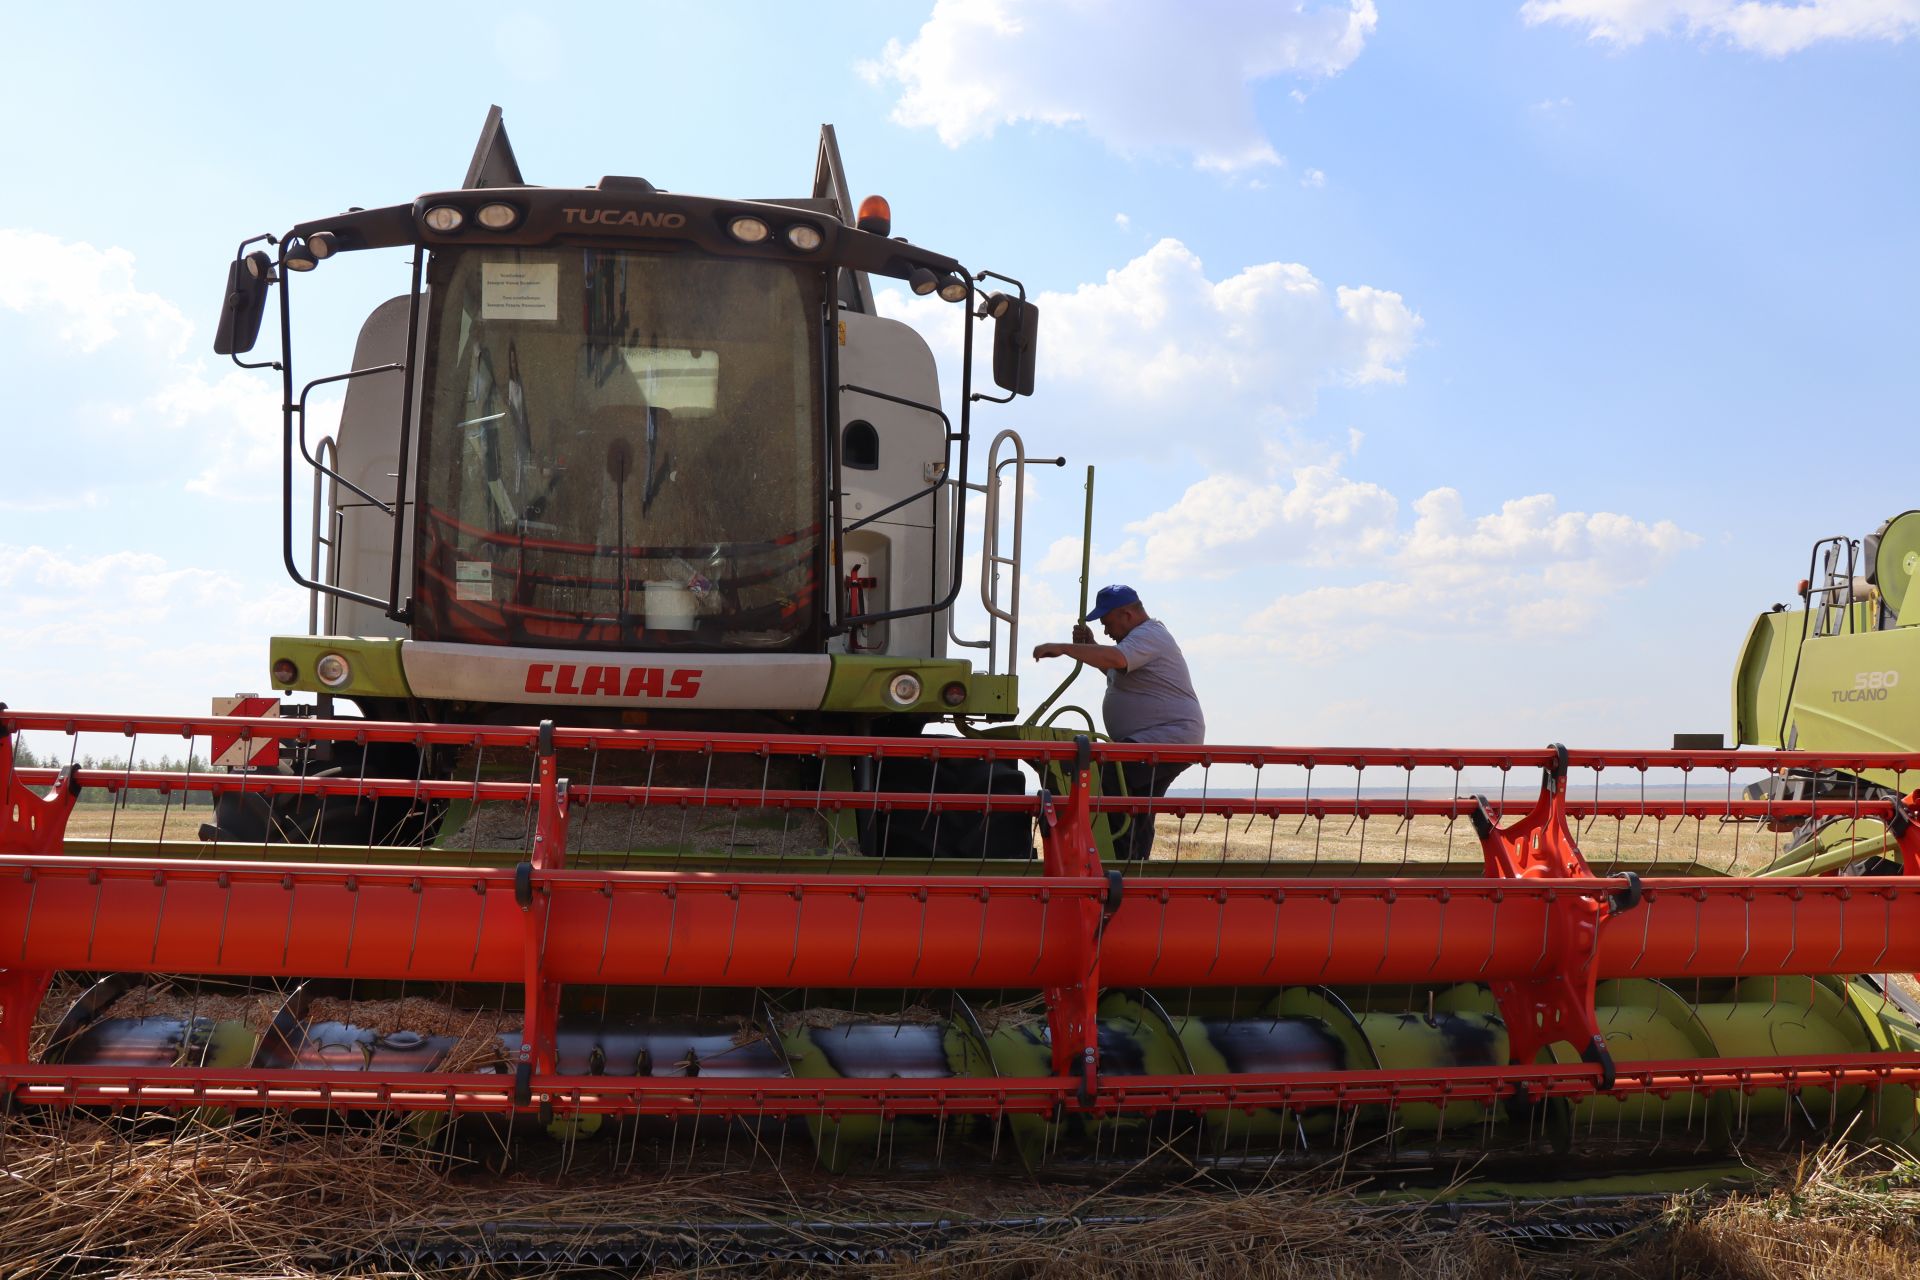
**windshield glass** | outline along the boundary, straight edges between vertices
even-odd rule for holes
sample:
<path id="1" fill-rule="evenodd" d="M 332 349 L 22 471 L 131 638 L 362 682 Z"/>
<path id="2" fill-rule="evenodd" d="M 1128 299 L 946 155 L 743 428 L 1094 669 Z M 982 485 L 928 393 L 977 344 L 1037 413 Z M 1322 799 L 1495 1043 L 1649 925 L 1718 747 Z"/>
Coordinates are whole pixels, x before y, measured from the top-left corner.
<path id="1" fill-rule="evenodd" d="M 820 287 L 818 275 L 774 265 L 615 250 L 504 249 L 437 253 L 430 267 L 430 351 L 421 443 L 422 499 L 416 533 L 415 636 L 422 639 L 589 648 L 780 648 L 801 645 L 813 624 L 821 503 L 818 361 Z"/>

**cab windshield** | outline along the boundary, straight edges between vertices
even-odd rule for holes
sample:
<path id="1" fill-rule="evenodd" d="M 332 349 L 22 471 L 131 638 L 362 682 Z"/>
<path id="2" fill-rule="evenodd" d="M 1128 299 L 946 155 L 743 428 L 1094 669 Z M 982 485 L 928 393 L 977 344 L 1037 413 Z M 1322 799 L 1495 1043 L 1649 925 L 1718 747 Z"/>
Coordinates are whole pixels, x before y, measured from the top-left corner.
<path id="1" fill-rule="evenodd" d="M 776 649 L 807 643 L 814 624 L 822 484 L 818 347 L 821 285 L 818 274 L 774 265 L 619 250 L 502 248 L 437 253 L 429 269 L 431 319 L 420 453 L 422 484 L 416 531 L 415 635 L 420 639 L 587 648 Z"/>

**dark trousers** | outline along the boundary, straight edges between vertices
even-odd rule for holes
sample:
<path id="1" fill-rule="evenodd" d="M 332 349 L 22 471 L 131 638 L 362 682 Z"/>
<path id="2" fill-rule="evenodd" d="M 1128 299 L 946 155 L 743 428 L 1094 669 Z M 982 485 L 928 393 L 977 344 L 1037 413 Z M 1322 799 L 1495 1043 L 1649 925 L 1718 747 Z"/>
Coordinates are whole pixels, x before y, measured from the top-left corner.
<path id="1" fill-rule="evenodd" d="M 1102 791 L 1105 796 L 1121 795 L 1121 779 L 1125 780 L 1125 794 L 1130 797 L 1163 797 L 1177 776 L 1190 767 L 1189 763 L 1162 762 L 1155 764 L 1140 762 L 1121 765 L 1109 764 L 1102 769 Z M 1150 856 L 1154 841 L 1155 816 L 1147 813 L 1132 813 L 1128 829 L 1114 839 L 1114 856 L 1122 861 L 1143 860 Z M 1118 828 L 1122 814 L 1108 813 L 1110 827 Z"/>

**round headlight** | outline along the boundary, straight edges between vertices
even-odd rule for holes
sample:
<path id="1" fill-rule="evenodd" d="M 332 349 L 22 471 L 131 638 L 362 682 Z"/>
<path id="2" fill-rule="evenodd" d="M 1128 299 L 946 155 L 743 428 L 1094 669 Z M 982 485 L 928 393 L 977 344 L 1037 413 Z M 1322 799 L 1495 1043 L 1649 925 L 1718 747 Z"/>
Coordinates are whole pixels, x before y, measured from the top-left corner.
<path id="1" fill-rule="evenodd" d="M 733 219 L 728 225 L 729 233 L 736 239 L 744 243 L 756 243 L 766 240 L 771 233 L 767 223 L 758 217 L 742 216 Z"/>
<path id="2" fill-rule="evenodd" d="M 336 236 L 331 232 L 320 230 L 307 238 L 308 249 L 315 259 L 322 260 L 333 256 L 338 247 Z"/>
<path id="3" fill-rule="evenodd" d="M 824 238 L 820 230 L 811 224 L 802 223 L 792 225 L 787 229 L 786 236 L 790 244 L 796 249 L 809 252 L 819 248 Z"/>
<path id="4" fill-rule="evenodd" d="M 938 294 L 945 302 L 956 303 L 964 300 L 969 296 L 970 288 L 968 282 L 957 275 L 948 275 L 939 285 Z"/>
<path id="5" fill-rule="evenodd" d="M 886 694 L 887 700 L 897 706 L 904 707 L 911 706 L 921 699 L 923 686 L 920 677 L 910 672 L 903 672 L 893 677 L 887 685 Z"/>
<path id="6" fill-rule="evenodd" d="M 298 677 L 298 668 L 292 660 L 286 658 L 282 658 L 275 661 L 272 666 L 271 672 L 273 680 L 278 684 L 291 685 Z"/>
<path id="7" fill-rule="evenodd" d="M 331 688 L 338 688 L 349 682 L 352 676 L 352 671 L 349 661 L 343 656 L 336 653 L 328 653 L 319 658 L 315 666 L 315 674 L 321 683 Z"/>
<path id="8" fill-rule="evenodd" d="M 476 213 L 476 221 L 485 228 L 495 231 L 506 231 L 516 225 L 520 217 L 519 210 L 511 205 L 503 203 L 492 203 L 482 206 Z"/>
<path id="9" fill-rule="evenodd" d="M 450 233 L 459 229 L 465 221 L 465 213 L 457 207 L 442 205 L 432 207 L 426 210 L 423 219 L 428 229 L 438 233 Z"/>
<path id="10" fill-rule="evenodd" d="M 965 684 L 959 681 L 954 681 L 943 686 L 941 693 L 942 702 L 951 707 L 957 707 L 963 704 L 967 698 L 967 688 Z"/>

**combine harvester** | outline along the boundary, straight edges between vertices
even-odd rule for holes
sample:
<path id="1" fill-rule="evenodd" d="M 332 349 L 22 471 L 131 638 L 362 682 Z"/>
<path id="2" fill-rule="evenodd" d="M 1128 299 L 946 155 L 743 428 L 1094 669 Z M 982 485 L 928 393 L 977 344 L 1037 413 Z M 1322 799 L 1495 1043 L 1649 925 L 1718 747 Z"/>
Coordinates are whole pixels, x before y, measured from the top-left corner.
<path id="1" fill-rule="evenodd" d="M 1898 675 L 1920 626 L 1903 606 L 1913 515 L 1881 534 L 1875 586 L 1832 558 L 1796 611 L 1762 616 L 1735 685 L 1741 750 L 1694 740 L 1675 750 L 1380 750 L 1118 745 L 1017 713 L 1020 476 L 1034 462 L 1011 431 L 972 451 L 972 405 L 1032 391 L 1038 314 L 1017 282 L 892 237 L 884 201 L 852 207 L 829 130 L 810 198 L 753 202 L 677 196 L 630 177 L 575 190 L 524 185 L 495 113 L 463 188 L 312 221 L 240 246 L 216 349 L 247 353 L 277 288 L 286 412 L 283 549 L 290 574 L 315 594 L 312 633 L 272 641 L 272 694 L 196 719 L 0 712 L 0 733 L 111 738 L 127 769 L 15 769 L 0 750 L 0 1084 L 16 1108 L 419 1113 L 423 1143 L 491 1136 L 644 1166 L 801 1161 L 834 1170 L 984 1165 L 1064 1172 L 1183 1161 L 1221 1172 L 1332 1164 L 1439 1189 L 1466 1177 L 1519 1194 L 1696 1185 L 1750 1145 L 1850 1136 L 1920 1148 L 1920 1028 L 1889 974 L 1920 970 L 1920 840 L 1905 779 L 1920 763 Z M 349 372 L 297 383 L 291 281 L 337 254 L 410 253 L 411 287 L 368 319 Z M 959 403 L 947 414 L 926 343 L 874 309 L 873 275 L 958 304 Z M 78 798 L 166 792 L 160 838 L 69 833 Z M 1155 801 L 1102 788 L 1104 766 L 1138 760 L 1192 762 L 1198 787 Z M 949 656 L 968 547 L 977 545 L 986 663 Z M 1119 825 L 1161 816 L 1160 858 L 1126 865 L 1102 857 Z M 345 384 L 338 438 L 308 436 L 309 395 Z M 226 762 L 214 770 L 155 773 L 132 763 L 185 745 Z M 976 324 L 990 323 L 994 395 L 973 390 Z M 1691 830 L 1649 856 L 1619 853 L 1623 832 Z M 209 822 L 173 810 L 189 792 L 213 797 Z M 967 495 L 982 495 L 985 529 L 966 539 Z M 1732 854 L 1702 856 L 1704 832 L 1734 834 Z M 313 535 L 294 536 L 311 478 Z"/>

